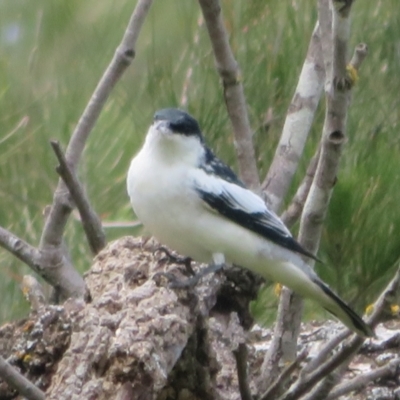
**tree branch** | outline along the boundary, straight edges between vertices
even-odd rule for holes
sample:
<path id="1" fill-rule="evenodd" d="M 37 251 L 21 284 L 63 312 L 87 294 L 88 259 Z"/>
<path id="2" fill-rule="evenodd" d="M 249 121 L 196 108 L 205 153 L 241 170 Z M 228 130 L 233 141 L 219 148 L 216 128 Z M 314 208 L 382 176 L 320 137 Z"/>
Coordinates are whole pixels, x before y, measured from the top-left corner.
<path id="1" fill-rule="evenodd" d="M 317 366 L 313 365 L 313 369 L 307 366 L 303 369 L 302 374 L 299 379 L 289 390 L 280 400 L 294 400 L 300 398 L 305 392 L 310 390 L 314 385 L 323 379 L 319 386 L 313 392 L 308 400 L 318 399 L 321 392 L 325 394 L 329 392 L 346 369 L 351 359 L 351 357 L 360 347 L 365 339 L 353 334 L 349 341 L 341 346 L 340 349 L 325 362 Z M 394 298 L 400 289 L 400 266 L 395 275 L 375 302 L 372 314 L 367 318 L 367 322 L 372 328 L 376 326 L 385 315 L 393 302 Z M 332 348 L 331 343 L 336 340 L 337 344 L 351 333 L 346 329 L 341 332 L 326 345 Z M 321 353 L 327 354 L 326 350 L 322 349 Z M 339 371 L 333 372 L 340 365 Z"/>
<path id="2" fill-rule="evenodd" d="M 39 388 L 34 385 L 21 374 L 14 368 L 0 355 L 0 375 L 3 380 L 12 387 L 18 391 L 21 395 L 25 397 L 29 400 L 45 400 L 45 393 L 40 390 Z"/>
<path id="3" fill-rule="evenodd" d="M 385 377 L 396 376 L 396 372 L 400 364 L 400 358 L 395 358 L 397 359 L 392 360 L 385 365 L 381 367 L 347 381 L 336 387 L 326 398 L 326 400 L 332 400 L 344 395 L 352 391 L 358 390 L 364 387 L 375 380 L 380 379 Z"/>
<path id="4" fill-rule="evenodd" d="M 240 175 L 247 186 L 254 190 L 259 190 L 259 179 L 252 139 L 252 132 L 248 116 L 246 100 L 243 89 L 241 73 L 230 46 L 227 33 L 223 22 L 221 8 L 219 0 L 199 0 L 213 49 L 218 72 L 221 78 L 224 90 L 224 95 L 227 109 L 233 128 Z"/>
<path id="5" fill-rule="evenodd" d="M 103 75 L 81 117 L 72 135 L 66 151 L 66 159 L 71 170 L 76 169 L 87 139 L 108 97 L 115 85 L 134 58 L 136 41 L 143 23 L 153 0 L 139 0 L 132 15 L 120 45 L 118 47 L 111 62 Z M 66 223 L 73 208 L 73 202 L 63 181 L 60 179 L 53 198 L 53 203 L 45 224 L 40 241 L 40 249 L 44 256 L 43 272 L 47 271 L 43 275 L 54 287 L 54 281 L 58 282 L 62 290 L 62 297 L 79 296 L 84 295 L 85 286 L 83 281 L 72 265 L 67 261 L 62 249 L 62 238 Z"/>
<path id="6" fill-rule="evenodd" d="M 58 141 L 51 141 L 51 145 L 55 153 L 60 164 L 56 169 L 58 173 L 66 185 L 79 212 L 81 221 L 90 247 L 92 251 L 95 255 L 106 246 L 106 240 L 101 221 L 100 219 L 91 206 L 82 186 L 79 181 L 74 171 L 69 166 Z"/>
<path id="7" fill-rule="evenodd" d="M 294 361 L 285 368 L 267 390 L 261 397 L 261 400 L 267 400 L 275 398 L 279 393 L 282 390 L 283 386 L 287 380 L 300 365 L 301 362 L 306 358 L 308 354 L 308 349 L 304 348 L 297 357 L 295 361 Z"/>
<path id="8" fill-rule="evenodd" d="M 285 225 L 289 228 L 294 225 L 301 215 L 313 181 L 318 163 L 320 155 L 320 145 L 312 158 L 308 166 L 306 173 L 293 198 L 290 204 L 286 210 L 282 213 L 281 218 Z"/>
<path id="9" fill-rule="evenodd" d="M 277 212 L 281 205 L 286 195 L 294 174 L 297 168 L 314 116 L 322 92 L 325 76 L 321 52 L 320 29 L 317 23 L 312 34 L 306 57 L 293 98 L 288 110 L 280 142 L 270 169 L 262 185 L 262 190 L 271 208 Z M 292 312 L 292 304 L 302 304 L 300 297 L 285 288 L 281 295 L 278 308 L 277 322 L 275 326 L 273 340 L 262 366 L 262 373 L 258 382 L 262 390 L 266 390 L 278 376 L 281 363 L 293 361 L 295 359 L 296 341 L 300 325 L 301 315 L 298 311 Z M 306 184 L 302 185 L 302 195 L 307 196 L 312 179 L 305 180 Z M 296 330 L 291 329 L 296 326 Z"/>
<path id="10" fill-rule="evenodd" d="M 322 227 L 335 183 L 343 144 L 346 140 L 346 124 L 351 85 L 343 85 L 342 75 L 348 80 L 346 55 L 347 43 L 349 38 L 350 24 L 348 16 L 350 11 L 351 1 L 346 1 L 347 17 L 345 21 L 335 10 L 332 21 L 333 48 L 329 60 L 334 60 L 332 70 L 332 76 L 327 75 L 325 87 L 327 104 L 321 143 L 321 152 L 313 181 L 303 208 L 298 239 L 304 248 L 315 254 L 318 249 L 322 231 Z M 279 354 L 287 360 L 293 359 L 295 355 L 297 338 L 299 331 L 303 302 L 300 296 L 290 291 L 284 291 L 281 296 L 279 308 L 279 315 L 283 318 L 278 318 L 274 335 L 276 346 L 271 346 L 269 368 L 266 374 L 270 373 L 271 368 L 277 369 L 278 363 L 271 361 L 277 358 Z M 325 0 L 320 3 L 320 10 L 328 8 L 329 4 Z M 289 343 L 284 349 L 282 338 L 286 338 Z M 321 31 L 321 37 L 328 38 L 330 34 Z M 315 375 L 313 386 L 322 376 Z M 329 26 L 324 20 L 324 28 L 329 30 Z M 327 83 L 333 81 L 333 88 Z M 325 61 L 325 66 L 329 65 L 330 61 Z M 326 49 L 327 45 L 320 43 Z M 336 21 L 340 18 L 340 24 Z M 340 62 L 336 58 L 341 58 Z"/>
<path id="11" fill-rule="evenodd" d="M 26 242 L 2 227 L 0 225 L 0 245 L 11 253 L 16 257 L 30 267 L 36 272 L 40 274 L 40 262 L 41 256 L 40 251 Z"/>
<path id="12" fill-rule="evenodd" d="M 321 96 L 325 78 L 325 74 L 321 50 L 320 33 L 319 24 L 317 23 L 312 34 L 305 61 L 303 65 L 295 92 L 288 110 L 279 144 L 276 150 L 275 155 L 267 175 L 262 184 L 262 190 L 268 204 L 274 212 L 278 212 L 290 186 L 293 177 L 297 169 L 314 117 Z"/>

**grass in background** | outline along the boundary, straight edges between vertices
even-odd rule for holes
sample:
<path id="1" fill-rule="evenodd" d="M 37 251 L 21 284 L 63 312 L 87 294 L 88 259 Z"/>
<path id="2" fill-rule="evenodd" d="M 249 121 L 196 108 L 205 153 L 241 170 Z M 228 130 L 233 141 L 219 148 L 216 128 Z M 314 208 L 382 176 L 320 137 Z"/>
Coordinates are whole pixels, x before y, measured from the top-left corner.
<path id="1" fill-rule="evenodd" d="M 50 139 L 56 138 L 65 146 L 82 111 L 121 38 L 133 7 L 129 1 L 61 1 L 56 4 L 43 0 L 15 0 L 0 4 L 0 224 L 34 245 L 38 244 L 43 225 L 42 210 L 51 200 L 58 179 L 54 169 L 56 162 L 49 144 Z M 352 46 L 363 40 L 369 45 L 370 53 L 362 67 L 360 81 L 354 92 L 348 125 L 349 138 L 324 231 L 320 254 L 326 263 L 318 271 L 325 280 L 359 308 L 370 302 L 390 277 L 399 258 L 400 219 L 399 150 L 399 110 L 400 25 L 397 0 L 375 2 L 354 2 Z M 188 109 L 200 121 L 209 143 L 226 162 L 235 166 L 235 155 L 231 130 L 205 27 L 197 28 L 197 20 L 200 13 L 197 3 L 172 0 L 166 2 L 155 2 L 139 39 L 136 59 L 111 96 L 88 142 L 80 168 L 80 175 L 95 208 L 102 218 L 113 221 L 125 221 L 134 219 L 126 194 L 125 179 L 130 159 L 141 144 L 155 109 L 179 105 L 186 71 L 192 65 L 193 71 L 188 94 Z M 254 2 L 225 0 L 223 4 L 226 22 L 233 48 L 242 70 L 261 176 L 267 171 L 283 126 L 286 111 L 295 87 L 316 18 L 315 1 Z M 0 248 L 1 293 L 0 321 L 18 318 L 26 314 L 27 306 L 18 288 L 18 279 L 29 270 Z M 67 226 L 66 241 L 79 271 L 87 270 L 91 263 L 91 256 L 79 223 L 72 218 Z M 301 179 L 320 135 L 324 113 L 322 104 L 292 190 Z M 140 233 L 129 229 L 108 229 L 107 234 L 109 240 L 125 235 Z M 272 111 L 273 119 L 267 132 L 261 128 L 268 108 Z M 270 294 L 260 301 L 260 313 L 276 301 Z M 193 39 L 199 29 L 199 44 L 193 46 Z"/>

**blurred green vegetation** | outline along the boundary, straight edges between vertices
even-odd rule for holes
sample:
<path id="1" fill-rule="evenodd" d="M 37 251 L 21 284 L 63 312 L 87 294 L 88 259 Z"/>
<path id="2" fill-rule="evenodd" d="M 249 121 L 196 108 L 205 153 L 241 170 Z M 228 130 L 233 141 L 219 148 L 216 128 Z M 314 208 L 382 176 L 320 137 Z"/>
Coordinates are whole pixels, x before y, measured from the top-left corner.
<path id="1" fill-rule="evenodd" d="M 57 181 L 55 158 L 49 145 L 49 139 L 57 139 L 65 146 L 82 111 L 121 38 L 135 3 L 126 1 L 62 0 L 55 2 L 43 0 L 0 1 L 0 224 L 34 245 L 38 244 L 43 224 L 42 210 L 51 200 Z M 320 275 L 343 296 L 360 309 L 373 298 L 390 278 L 400 256 L 400 178 L 399 159 L 400 17 L 397 0 L 354 3 L 352 47 L 362 40 L 369 45 L 370 53 L 361 70 L 361 78 L 354 92 L 348 123 L 348 139 L 322 240 L 320 254 L 325 263 L 317 268 Z M 179 106 L 188 67 L 194 68 L 188 91 L 188 110 L 199 119 L 209 143 L 228 164 L 235 165 L 235 156 L 230 126 L 206 30 L 198 27 L 199 8 L 196 1 L 169 0 L 155 2 L 140 36 L 135 61 L 111 96 L 88 142 L 80 168 L 80 175 L 95 208 L 104 220 L 127 221 L 134 219 L 125 190 L 125 176 L 131 158 L 141 144 L 154 111 L 165 106 Z M 315 1 L 268 1 L 223 0 L 223 9 L 233 48 L 242 70 L 261 177 L 266 173 L 282 128 L 286 111 L 295 87 L 316 18 Z M 1 294 L 0 321 L 21 317 L 26 313 L 27 305 L 18 287 L 19 278 L 30 270 L 0 248 Z M 66 241 L 75 264 L 82 272 L 91 265 L 91 257 L 79 222 L 71 217 L 66 234 Z M 322 102 L 300 167 L 292 188 L 292 194 L 302 176 L 320 135 L 324 111 Z M 276 299 L 268 292 L 259 302 L 257 309 L 274 315 Z M 132 229 L 107 229 L 108 239 L 139 232 Z M 268 109 L 272 110 L 273 118 L 268 132 L 261 128 Z M 320 313 L 310 306 L 308 315 L 315 318 Z M 193 44 L 196 33 L 199 37 L 198 45 Z"/>

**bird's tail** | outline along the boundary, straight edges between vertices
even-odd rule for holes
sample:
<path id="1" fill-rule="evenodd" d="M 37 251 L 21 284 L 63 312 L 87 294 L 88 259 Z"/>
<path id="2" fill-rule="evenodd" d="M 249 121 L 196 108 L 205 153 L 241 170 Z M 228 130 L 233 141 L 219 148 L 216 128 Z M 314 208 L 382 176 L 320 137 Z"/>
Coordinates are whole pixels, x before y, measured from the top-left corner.
<path id="1" fill-rule="evenodd" d="M 363 320 L 358 314 L 354 311 L 338 296 L 325 284 L 320 280 L 316 276 L 313 281 L 322 291 L 325 295 L 325 301 L 321 304 L 326 310 L 332 314 L 351 330 L 355 332 L 359 335 L 363 337 L 370 337 L 374 336 L 374 332 Z"/>

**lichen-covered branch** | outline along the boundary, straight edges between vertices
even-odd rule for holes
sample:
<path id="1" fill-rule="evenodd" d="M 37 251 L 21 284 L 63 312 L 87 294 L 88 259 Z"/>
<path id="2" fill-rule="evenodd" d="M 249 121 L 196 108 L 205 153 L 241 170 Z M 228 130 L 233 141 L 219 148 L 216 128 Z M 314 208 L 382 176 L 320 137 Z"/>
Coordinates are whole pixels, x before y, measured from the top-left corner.
<path id="1" fill-rule="evenodd" d="M 229 43 L 228 36 L 223 21 L 220 0 L 199 0 L 204 17 L 211 42 L 218 71 L 222 81 L 226 105 L 233 129 L 240 176 L 247 186 L 254 190 L 259 190 L 259 178 L 256 164 L 255 153 L 252 138 L 252 131 L 250 126 L 240 70 Z"/>

